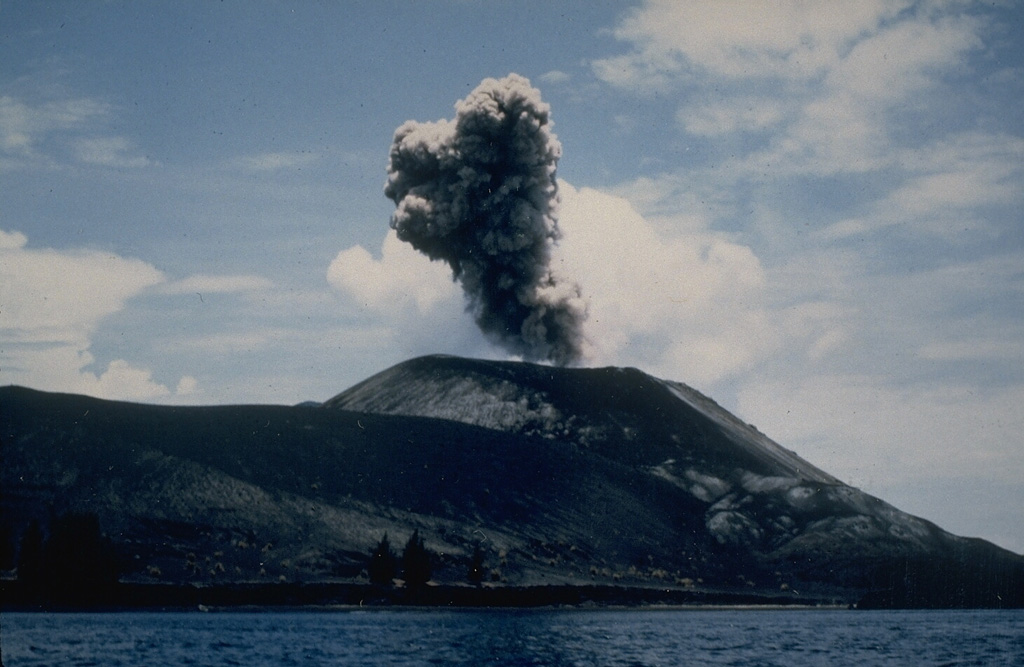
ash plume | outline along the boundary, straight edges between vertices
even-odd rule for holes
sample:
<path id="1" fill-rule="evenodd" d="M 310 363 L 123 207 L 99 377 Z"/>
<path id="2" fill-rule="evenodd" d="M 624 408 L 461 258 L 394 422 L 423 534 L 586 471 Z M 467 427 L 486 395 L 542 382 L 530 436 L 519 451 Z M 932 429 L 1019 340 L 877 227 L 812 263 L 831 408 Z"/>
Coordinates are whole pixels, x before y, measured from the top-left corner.
<path id="1" fill-rule="evenodd" d="M 385 194 L 397 204 L 390 223 L 400 238 L 433 260 L 446 261 L 467 297 L 467 307 L 484 333 L 510 351 L 532 361 L 546 360 L 562 366 L 580 361 L 583 353 L 586 308 L 578 285 L 555 274 L 550 265 L 552 247 L 560 236 L 556 215 L 558 196 L 555 170 L 562 148 L 551 130 L 550 109 L 526 78 L 512 74 L 502 79 L 486 79 L 464 99 L 455 104 L 456 118 L 431 122 L 407 121 L 396 130 L 390 153 Z"/>

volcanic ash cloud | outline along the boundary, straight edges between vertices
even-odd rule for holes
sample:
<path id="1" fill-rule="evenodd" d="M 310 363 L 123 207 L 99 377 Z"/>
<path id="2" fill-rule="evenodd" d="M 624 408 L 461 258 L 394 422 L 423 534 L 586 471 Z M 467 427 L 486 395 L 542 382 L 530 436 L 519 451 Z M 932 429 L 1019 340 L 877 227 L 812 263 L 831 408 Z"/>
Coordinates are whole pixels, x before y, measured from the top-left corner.
<path id="1" fill-rule="evenodd" d="M 433 260 L 445 260 L 466 295 L 468 308 L 483 333 L 513 353 L 534 361 L 546 360 L 563 366 L 580 361 L 584 346 L 582 328 L 587 310 L 578 285 L 555 274 L 550 265 L 552 248 L 560 236 L 556 214 L 558 199 L 556 168 L 562 148 L 551 130 L 550 109 L 526 78 L 512 74 L 500 80 L 485 79 L 469 96 L 455 104 L 456 118 L 434 122 L 407 121 L 396 130 L 390 153 L 385 194 L 397 204 L 390 223 L 400 238 Z"/>

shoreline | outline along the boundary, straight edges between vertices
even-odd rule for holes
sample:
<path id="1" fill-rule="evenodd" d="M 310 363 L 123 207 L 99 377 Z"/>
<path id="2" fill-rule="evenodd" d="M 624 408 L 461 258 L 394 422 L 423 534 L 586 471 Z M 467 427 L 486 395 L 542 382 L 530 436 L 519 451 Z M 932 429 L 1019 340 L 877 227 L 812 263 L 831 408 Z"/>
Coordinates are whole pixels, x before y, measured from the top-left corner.
<path id="1" fill-rule="evenodd" d="M 383 586 L 360 582 L 255 583 L 185 584 L 121 582 L 103 587 L 83 587 L 73 591 L 35 590 L 16 580 L 0 579 L 0 611 L 15 612 L 189 610 L 288 610 L 457 609 L 708 610 L 745 610 L 848 609 L 871 610 L 898 609 L 984 609 L 1023 608 L 1012 604 L 978 605 L 950 604 L 946 600 L 901 598 L 888 589 L 831 595 L 650 587 L 562 584 L 523 586 L 480 586 L 433 584 L 419 587 Z"/>
<path id="2" fill-rule="evenodd" d="M 769 595 L 756 593 L 592 585 L 588 586 L 568 585 L 475 587 L 447 585 L 430 585 L 414 588 L 388 587 L 359 583 L 321 582 L 317 583 L 229 584 L 216 585 L 120 583 L 107 589 L 90 591 L 71 597 L 44 594 L 26 589 L 15 581 L 2 581 L 0 585 L 1 611 L 79 611 L 180 610 L 305 609 L 335 610 L 404 609 L 537 609 L 548 608 L 669 610 L 674 609 L 794 609 L 849 608 L 848 601 L 791 595 Z"/>

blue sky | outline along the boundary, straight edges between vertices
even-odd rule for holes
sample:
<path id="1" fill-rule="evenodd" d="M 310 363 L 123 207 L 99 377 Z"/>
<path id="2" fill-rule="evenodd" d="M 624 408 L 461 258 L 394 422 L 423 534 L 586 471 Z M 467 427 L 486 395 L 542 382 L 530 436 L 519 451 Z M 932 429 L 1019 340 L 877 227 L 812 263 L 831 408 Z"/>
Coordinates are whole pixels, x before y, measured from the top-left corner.
<path id="1" fill-rule="evenodd" d="M 842 479 L 959 534 L 980 536 L 1024 553 L 1024 409 L 1024 85 L 1020 3 L 924 2 L 508 2 L 463 0 L 411 2 L 9 2 L 0 4 L 0 383 L 150 402 L 187 404 L 321 400 L 404 358 L 434 352 L 503 358 L 475 329 L 444 266 L 431 264 L 387 233 L 392 204 L 382 194 L 391 135 L 403 121 L 452 118 L 454 104 L 489 76 L 526 75 L 549 105 L 562 149 L 559 268 L 579 281 L 589 304 L 590 365 L 628 365 L 693 385 L 789 448 Z"/>

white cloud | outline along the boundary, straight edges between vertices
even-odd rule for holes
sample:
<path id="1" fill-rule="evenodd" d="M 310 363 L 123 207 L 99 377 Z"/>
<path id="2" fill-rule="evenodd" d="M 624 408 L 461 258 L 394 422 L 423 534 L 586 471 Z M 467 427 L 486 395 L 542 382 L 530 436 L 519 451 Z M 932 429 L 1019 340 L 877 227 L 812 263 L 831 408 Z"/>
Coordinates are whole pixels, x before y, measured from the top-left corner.
<path id="1" fill-rule="evenodd" d="M 951 224 L 961 227 L 976 227 L 972 210 L 981 207 L 1019 205 L 1024 197 L 1024 139 L 1019 137 L 971 132 L 951 136 L 917 150 L 904 151 L 902 155 L 904 167 L 914 175 L 892 192 L 879 206 L 883 215 L 891 216 L 895 212 L 897 219 L 909 220 L 936 233 L 944 233 Z"/>
<path id="2" fill-rule="evenodd" d="M 75 150 L 77 158 L 82 162 L 101 166 L 119 168 L 139 168 L 148 166 L 153 163 L 146 157 L 137 154 L 131 143 L 125 137 L 95 137 L 78 139 L 75 143 Z"/>
<path id="3" fill-rule="evenodd" d="M 257 324 L 239 330 L 190 335 L 186 337 L 166 337 L 154 341 L 154 350 L 162 354 L 177 356 L 199 352 L 203 355 L 221 358 L 230 355 L 239 355 L 256 353 L 263 354 L 275 351 L 282 352 L 286 346 L 295 346 L 303 350 L 313 349 L 325 341 L 344 341 L 345 346 L 364 351 L 378 345 L 391 334 L 379 327 L 351 326 L 315 328 L 269 326 Z"/>
<path id="4" fill-rule="evenodd" d="M 728 167 L 746 178 L 761 175 L 862 173 L 895 165 L 893 155 L 895 129 L 916 122 L 916 115 L 930 106 L 949 103 L 942 95 L 943 77 L 962 68 L 967 55 L 983 47 L 984 20 L 951 5 L 873 0 L 837 3 L 788 0 L 781 2 L 651 0 L 625 17 L 613 34 L 633 47 L 627 54 L 593 62 L 596 75 L 614 86 L 641 91 L 683 90 L 692 101 L 682 104 L 676 117 L 691 136 L 720 138 L 735 134 L 773 130 L 769 144 L 742 155 L 731 154 Z"/>
<path id="5" fill-rule="evenodd" d="M 232 160 L 232 165 L 245 171 L 264 172 L 275 171 L 283 169 L 297 169 L 317 163 L 321 159 L 317 154 L 304 151 L 281 151 L 277 152 L 269 152 L 239 157 Z"/>
<path id="6" fill-rule="evenodd" d="M 829 355 L 841 350 L 850 339 L 850 335 L 848 331 L 842 327 L 835 327 L 827 330 L 815 339 L 808 350 L 808 357 L 812 360 L 817 361 L 822 359 Z"/>
<path id="7" fill-rule="evenodd" d="M 270 289 L 274 285 L 269 279 L 255 275 L 205 275 L 201 274 L 164 284 L 159 291 L 168 294 L 218 294 L 250 292 Z"/>
<path id="8" fill-rule="evenodd" d="M 55 99 L 44 101 L 28 101 L 11 96 L 0 96 L 0 169 L 18 169 L 38 167 L 50 168 L 72 159 L 85 164 L 119 168 L 141 168 L 155 163 L 139 153 L 128 138 L 111 134 L 107 125 L 113 108 L 103 101 L 91 98 Z"/>
<path id="9" fill-rule="evenodd" d="M 559 84 L 567 82 L 572 78 L 568 73 L 558 70 L 551 70 L 539 76 L 538 79 L 542 82 L 548 84 Z"/>
<path id="10" fill-rule="evenodd" d="M 149 370 L 134 366 L 124 359 L 114 359 L 101 374 L 87 370 L 96 361 L 89 351 L 92 335 L 103 319 L 123 309 L 129 300 L 164 280 L 163 274 L 145 262 L 95 250 L 58 250 L 28 248 L 26 236 L 17 232 L 0 232 L 0 337 L 4 342 L 0 364 L 0 383 L 19 384 L 45 390 L 84 393 L 107 398 L 130 399 L 148 399 L 170 395 L 170 390 L 153 380 Z"/>
<path id="11" fill-rule="evenodd" d="M 746 132 L 763 131 L 780 123 L 786 116 L 781 102 L 768 98 L 757 98 L 746 96 L 738 96 L 718 104 L 703 104 L 681 108 L 677 114 L 677 118 L 687 132 L 696 135 L 713 137 L 738 132 Z"/>
<path id="12" fill-rule="evenodd" d="M 176 354 L 199 350 L 219 356 L 243 352 L 248 353 L 265 350 L 277 340 L 288 339 L 293 339 L 295 335 L 276 337 L 274 332 L 264 329 L 257 331 L 231 332 L 223 332 L 200 335 L 191 335 L 185 338 L 158 341 L 155 346 L 160 352 Z"/>
<path id="13" fill-rule="evenodd" d="M 919 233 L 954 239 L 966 231 L 994 232 L 991 213 L 995 207 L 1014 211 L 1024 200 L 1024 139 L 1008 135 L 971 132 L 949 136 L 916 149 L 906 149 L 894 153 L 903 171 L 903 176 L 885 196 L 872 203 L 861 216 L 838 221 L 818 232 L 824 241 L 835 240 L 904 224 Z"/>
<path id="14" fill-rule="evenodd" d="M 379 260 L 361 246 L 354 246 L 339 252 L 328 268 L 327 281 L 347 303 L 362 311 L 369 320 L 364 326 L 385 349 L 397 350 L 399 357 L 437 352 L 490 357 L 499 354 L 481 335 L 466 312 L 464 299 L 446 264 L 431 261 L 397 238 L 395 231 L 389 231 L 383 241 Z"/>
<path id="15" fill-rule="evenodd" d="M 361 246 L 354 246 L 339 253 L 328 268 L 327 280 L 336 289 L 350 295 L 361 305 L 375 311 L 392 311 L 413 307 L 422 315 L 443 303 L 461 301 L 461 293 L 452 278 L 450 269 L 442 262 L 431 262 L 407 244 L 399 240 L 394 231 L 389 231 L 382 244 L 380 261 Z"/>
<path id="16" fill-rule="evenodd" d="M 167 387 L 154 381 L 150 369 L 134 367 L 124 360 L 118 359 L 110 362 L 106 370 L 93 380 L 95 376 L 91 374 L 83 374 L 81 380 L 82 392 L 106 398 L 145 400 L 166 397 L 171 394 Z"/>
<path id="17" fill-rule="evenodd" d="M 174 393 L 178 396 L 191 396 L 199 392 L 198 380 L 192 376 L 183 376 L 178 383 Z"/>
<path id="18" fill-rule="evenodd" d="M 748 383 L 739 394 L 739 413 L 773 437 L 846 482 L 868 488 L 962 476 L 989 479 L 993 482 L 1019 482 L 1019 471 L 1024 469 L 1024 454 L 1017 445 L 1019 433 L 1024 429 L 1024 415 L 1017 408 L 1024 399 L 1024 386 L 983 388 L 967 384 L 896 385 L 889 375 L 819 375 L 810 374 Z"/>
<path id="19" fill-rule="evenodd" d="M 593 62 L 595 73 L 604 80 L 615 85 L 642 90 L 664 89 L 676 81 L 702 72 L 734 80 L 773 76 L 783 79 L 810 80 L 833 68 L 857 39 L 895 16 L 910 3 L 869 0 L 838 3 L 791 0 L 780 2 L 751 2 L 747 0 L 724 0 L 717 2 L 673 0 L 649 0 L 624 19 L 614 31 L 616 38 L 633 45 L 633 50 L 626 54 Z"/>
<path id="20" fill-rule="evenodd" d="M 730 200 L 731 194 L 714 183 L 710 183 L 699 174 L 668 173 L 650 177 L 643 176 L 610 188 L 609 193 L 625 198 L 642 215 L 660 231 L 670 234 L 698 233 L 707 231 L 716 219 L 728 217 L 733 209 L 733 204 Z"/>
<path id="21" fill-rule="evenodd" d="M 40 143 L 53 132 L 85 127 L 91 121 L 106 116 L 109 112 L 109 105 L 94 99 L 84 98 L 44 102 L 37 104 L 31 104 L 11 96 L 0 96 L 0 149 L 6 154 L 27 157 L 36 155 Z"/>
<path id="22" fill-rule="evenodd" d="M 24 247 L 27 243 L 27 237 L 20 232 L 14 231 L 10 233 L 0 229 L 0 250 L 16 250 Z"/>
<path id="23" fill-rule="evenodd" d="M 938 72 L 961 63 L 964 54 L 982 45 L 978 35 L 981 25 L 978 20 L 969 16 L 956 14 L 935 18 L 918 12 L 860 36 L 849 52 L 832 65 L 825 80 L 826 87 L 832 90 L 840 90 L 860 100 L 878 100 L 907 99 L 934 85 Z"/>
<path id="24" fill-rule="evenodd" d="M 953 341 L 947 340 L 930 342 L 923 345 L 918 349 L 917 354 L 921 359 L 939 361 L 986 361 L 1005 362 L 1024 359 L 1024 341 L 1016 340 L 997 340 L 975 339 Z"/>
<path id="25" fill-rule="evenodd" d="M 97 251 L 58 251 L 50 249 L 30 249 L 23 247 L 3 249 L 3 261 L 0 265 L 0 303 L 4 304 L 2 320 L 7 339 L 22 342 L 46 342 L 54 332 L 90 333 L 100 319 L 121 309 L 126 301 L 146 288 L 162 282 L 163 276 L 158 270 L 140 260 L 128 259 L 109 253 Z"/>
<path id="26" fill-rule="evenodd" d="M 143 400 L 164 399 L 171 396 L 171 391 L 165 386 L 153 380 L 151 369 L 137 367 L 122 359 L 113 359 L 101 373 L 85 370 L 96 361 L 87 348 L 88 341 L 71 340 L 67 341 L 56 340 L 30 346 L 6 345 L 0 355 L 4 366 L 0 370 L 0 383 L 21 385 L 47 391 L 75 393 L 116 400 Z"/>
<path id="27" fill-rule="evenodd" d="M 758 375 L 830 374 L 891 376 L 890 383 L 916 378 L 936 383 L 974 384 L 980 387 L 997 384 L 1019 383 L 1024 366 L 1020 341 L 1024 339 L 1024 313 L 1017 306 L 1024 295 L 1024 254 L 1013 252 L 916 269 L 880 265 L 858 246 L 854 249 L 822 248 L 790 256 L 785 263 L 768 268 L 769 307 L 785 341 L 769 364 L 758 370 Z"/>
<path id="28" fill-rule="evenodd" d="M 789 128 L 766 152 L 750 157 L 753 165 L 771 164 L 775 170 L 830 174 L 846 172 L 858 173 L 893 165 L 893 128 L 911 116 L 916 106 L 945 102 L 936 94 L 940 87 L 942 74 L 958 66 L 968 52 L 980 46 L 978 21 L 958 17 L 934 21 L 913 17 L 885 26 L 859 40 L 850 51 L 830 68 L 821 87 L 807 86 L 799 93 L 806 101 L 792 118 Z"/>
<path id="29" fill-rule="evenodd" d="M 670 377 L 684 377 L 697 384 L 713 383 L 747 368 L 775 345 L 774 336 L 766 326 L 763 308 L 764 271 L 750 249 L 711 232 L 697 231 L 667 236 L 658 231 L 622 198 L 588 188 L 576 189 L 562 181 L 559 221 L 563 236 L 555 256 L 554 266 L 579 282 L 590 307 L 585 331 L 594 348 L 591 364 L 643 365 L 647 370 Z"/>
<path id="30" fill-rule="evenodd" d="M 586 188 L 578 190 L 562 181 L 559 217 L 563 237 L 553 256 L 552 269 L 579 282 L 590 309 L 585 331 L 591 347 L 588 364 L 642 365 L 649 371 L 698 383 L 716 382 L 752 365 L 777 344 L 763 310 L 764 271 L 750 249 L 707 231 L 664 237 L 623 198 Z M 479 336 L 464 311 L 462 296 L 446 265 L 433 263 L 388 232 L 378 260 L 359 245 L 340 252 L 328 270 L 328 281 L 341 293 L 396 330 L 396 340 L 414 340 L 421 347 L 444 338 L 437 330 L 452 327 L 460 341 Z"/>

